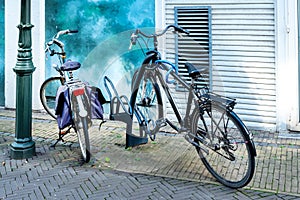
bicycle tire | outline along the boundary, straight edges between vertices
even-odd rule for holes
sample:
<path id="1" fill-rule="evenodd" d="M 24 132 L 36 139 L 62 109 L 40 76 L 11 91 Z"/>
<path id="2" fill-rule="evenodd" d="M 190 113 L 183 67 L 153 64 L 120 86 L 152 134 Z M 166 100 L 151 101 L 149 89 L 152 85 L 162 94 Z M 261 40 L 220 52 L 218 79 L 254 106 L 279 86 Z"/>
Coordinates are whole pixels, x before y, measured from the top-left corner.
<path id="1" fill-rule="evenodd" d="M 134 108 L 133 122 L 134 128 L 139 120 L 137 116 L 142 116 L 142 119 L 140 119 L 140 123 L 143 125 L 138 124 L 138 132 L 135 131 L 135 127 L 132 133 L 135 137 L 145 138 L 148 134 L 153 141 L 157 132 L 155 128 L 157 120 L 163 118 L 163 107 L 162 98 L 159 86 L 156 82 L 153 81 L 153 78 L 148 77 L 144 74 L 139 83 L 140 83 L 136 95 L 136 101 Z M 138 70 L 133 75 L 131 88 L 133 91 L 134 83 L 136 82 Z"/>
<path id="2" fill-rule="evenodd" d="M 203 115 L 198 111 L 195 110 L 192 116 L 191 123 L 192 121 L 192 133 L 196 134 L 198 138 L 194 137 L 194 141 L 201 146 L 208 150 L 208 155 L 204 150 L 197 146 L 196 149 L 203 163 L 209 172 L 221 183 L 231 188 L 240 188 L 246 186 L 251 180 L 253 176 L 255 168 L 255 147 L 249 136 L 248 131 L 237 115 L 231 110 L 226 109 L 224 106 L 214 105 L 213 106 L 209 103 L 202 110 Z M 226 136 L 221 135 L 221 131 L 226 134 Z M 208 147 L 209 144 L 211 148 Z"/>
<path id="3" fill-rule="evenodd" d="M 55 114 L 55 104 L 56 94 L 59 87 L 59 86 L 63 85 L 62 78 L 60 77 L 51 77 L 46 80 L 43 83 L 40 88 L 40 99 L 43 107 L 48 114 L 55 119 L 57 118 Z"/>
<path id="4" fill-rule="evenodd" d="M 81 128 L 79 124 L 77 124 L 76 129 L 77 134 L 81 152 L 82 154 L 83 159 L 87 164 L 90 160 L 91 155 L 90 150 L 90 145 L 88 131 L 88 121 L 86 117 L 84 117 L 80 119 L 81 123 L 82 123 L 82 127 Z"/>
<path id="5" fill-rule="evenodd" d="M 85 117 L 80 117 L 78 107 L 76 99 L 72 94 L 72 105 L 73 121 L 75 126 L 76 134 L 77 132 L 78 141 L 82 155 L 83 160 L 87 163 L 88 161 L 89 163 L 91 155 L 90 150 L 89 132 L 88 127 L 88 121 L 89 121 L 87 116 Z"/>

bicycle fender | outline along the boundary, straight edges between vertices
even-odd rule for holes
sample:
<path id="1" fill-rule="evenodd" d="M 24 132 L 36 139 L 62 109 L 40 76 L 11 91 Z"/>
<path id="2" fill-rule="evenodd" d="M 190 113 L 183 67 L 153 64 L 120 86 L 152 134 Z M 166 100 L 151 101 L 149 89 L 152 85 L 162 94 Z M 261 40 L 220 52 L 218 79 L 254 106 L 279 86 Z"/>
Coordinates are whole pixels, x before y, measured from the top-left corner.
<path id="1" fill-rule="evenodd" d="M 241 129 L 242 129 L 247 133 L 246 136 L 247 138 L 246 139 L 251 148 L 250 149 L 255 157 L 256 155 L 257 157 L 257 154 L 255 146 L 253 141 L 253 137 L 252 133 L 250 133 L 248 129 L 244 123 L 242 121 L 237 115 L 236 113 L 231 110 L 227 109 L 227 112 L 230 112 L 233 117 L 238 121 L 240 125 L 239 125 Z"/>

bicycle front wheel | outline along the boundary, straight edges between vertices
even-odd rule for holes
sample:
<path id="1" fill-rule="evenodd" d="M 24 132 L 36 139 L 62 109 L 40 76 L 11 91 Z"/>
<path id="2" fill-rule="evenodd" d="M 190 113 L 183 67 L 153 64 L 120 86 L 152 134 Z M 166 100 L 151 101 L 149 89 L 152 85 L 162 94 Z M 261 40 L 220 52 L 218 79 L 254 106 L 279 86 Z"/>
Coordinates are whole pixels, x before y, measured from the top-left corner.
<path id="1" fill-rule="evenodd" d="M 58 89 L 62 84 L 63 86 L 63 82 L 61 77 L 52 77 L 44 81 L 40 89 L 40 99 L 43 106 L 47 113 L 55 119 L 56 119 L 55 110 L 55 106 L 56 94 Z"/>
<path id="2" fill-rule="evenodd" d="M 135 136 L 145 138 L 148 134 L 152 140 L 155 138 L 155 135 L 158 131 L 158 120 L 163 118 L 163 114 L 162 99 L 160 91 L 159 86 L 153 79 L 152 77 L 145 73 L 140 81 L 138 88 L 136 99 L 136 102 L 134 110 L 134 116 L 133 121 L 134 129 L 132 134 Z M 132 82 L 132 88 L 133 90 L 133 85 L 137 80 L 137 75 L 138 71 L 136 71 L 133 77 Z M 137 134 L 135 131 L 138 125 L 139 132 Z"/>
<path id="3" fill-rule="evenodd" d="M 246 129 L 239 118 L 232 110 L 228 110 L 224 107 L 221 106 L 208 104 L 207 107 L 203 108 L 203 116 L 199 111 L 195 111 L 192 120 L 192 133 L 196 135 L 194 141 L 199 145 L 196 149 L 203 163 L 208 170 L 218 181 L 227 186 L 233 188 L 239 188 L 248 184 L 251 180 L 253 176 L 255 167 L 255 149 Z M 200 146 L 207 150 L 206 151 L 199 147 Z"/>

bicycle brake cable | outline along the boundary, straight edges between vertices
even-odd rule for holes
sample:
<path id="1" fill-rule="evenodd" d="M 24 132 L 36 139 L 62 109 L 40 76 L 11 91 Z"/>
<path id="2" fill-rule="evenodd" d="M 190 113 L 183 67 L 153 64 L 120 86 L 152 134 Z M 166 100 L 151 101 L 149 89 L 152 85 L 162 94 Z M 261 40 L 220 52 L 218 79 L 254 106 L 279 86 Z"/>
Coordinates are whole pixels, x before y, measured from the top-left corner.
<path id="1" fill-rule="evenodd" d="M 174 84 L 175 82 L 175 80 L 169 80 L 169 76 L 172 71 L 174 70 L 177 75 L 178 73 L 178 67 L 172 63 L 166 60 L 158 60 L 154 62 L 157 63 L 161 63 L 166 64 L 172 67 L 167 71 L 166 76 L 166 82 L 169 84 Z"/>

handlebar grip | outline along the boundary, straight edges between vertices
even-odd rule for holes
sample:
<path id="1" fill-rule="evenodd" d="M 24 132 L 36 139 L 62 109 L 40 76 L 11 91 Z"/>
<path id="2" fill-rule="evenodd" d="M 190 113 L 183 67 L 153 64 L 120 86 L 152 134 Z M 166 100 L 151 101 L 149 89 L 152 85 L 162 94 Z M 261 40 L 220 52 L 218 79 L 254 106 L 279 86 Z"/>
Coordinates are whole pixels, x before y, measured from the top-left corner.
<path id="1" fill-rule="evenodd" d="M 69 33 L 78 33 L 78 30 L 69 30 Z"/>
<path id="2" fill-rule="evenodd" d="M 131 50 L 132 46 L 135 45 L 136 45 L 137 37 L 138 36 L 134 33 L 133 32 L 131 36 L 129 50 Z"/>
<path id="3" fill-rule="evenodd" d="M 188 30 L 184 29 L 183 28 L 178 26 L 174 26 L 175 31 L 177 31 L 181 33 L 185 33 L 185 34 L 189 35 L 190 32 Z"/>
<path id="4" fill-rule="evenodd" d="M 66 35 L 70 33 L 78 33 L 78 30 L 74 30 L 66 29 L 68 30 L 63 30 L 58 32 L 54 37 L 56 39 L 57 39 L 62 35 Z"/>

